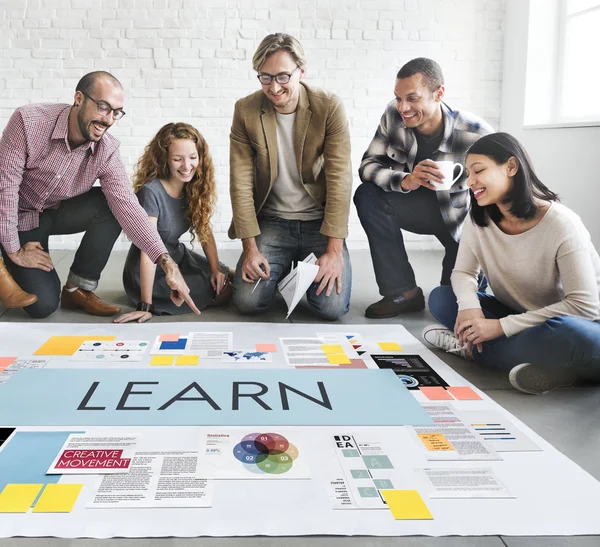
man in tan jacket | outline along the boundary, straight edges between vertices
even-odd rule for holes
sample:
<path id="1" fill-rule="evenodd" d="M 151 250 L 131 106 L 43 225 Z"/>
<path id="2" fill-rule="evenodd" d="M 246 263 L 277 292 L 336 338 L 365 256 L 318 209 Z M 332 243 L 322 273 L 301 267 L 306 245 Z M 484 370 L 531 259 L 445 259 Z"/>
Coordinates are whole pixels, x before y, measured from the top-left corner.
<path id="1" fill-rule="evenodd" d="M 252 59 L 262 89 L 236 102 L 230 138 L 230 189 L 234 217 L 228 236 L 242 238 L 243 252 L 237 265 L 234 283 L 234 304 L 243 313 L 258 313 L 267 309 L 275 293 L 278 281 L 287 273 L 293 261 L 302 260 L 312 252 L 316 255 L 319 272 L 307 295 L 309 305 L 322 318 L 334 321 L 348 311 L 351 288 L 351 268 L 346 242 L 352 181 L 348 125 L 344 109 L 338 96 L 303 84 L 306 62 L 305 54 L 299 42 L 291 36 L 279 33 L 267 36 L 261 43 Z"/>

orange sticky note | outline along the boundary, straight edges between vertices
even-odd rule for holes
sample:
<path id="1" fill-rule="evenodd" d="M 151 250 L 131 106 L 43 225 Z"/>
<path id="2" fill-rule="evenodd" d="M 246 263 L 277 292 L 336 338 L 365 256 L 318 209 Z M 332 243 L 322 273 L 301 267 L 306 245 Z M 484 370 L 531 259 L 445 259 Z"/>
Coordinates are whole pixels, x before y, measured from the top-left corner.
<path id="1" fill-rule="evenodd" d="M 427 449 L 431 451 L 437 451 L 454 450 L 453 446 L 449 442 L 443 434 L 439 433 L 432 434 L 418 434 L 418 436 L 421 440 Z"/>
<path id="2" fill-rule="evenodd" d="M 430 400 L 453 400 L 453 397 L 443 387 L 439 386 L 432 386 L 428 387 L 419 387 L 420 391 Z"/>
<path id="3" fill-rule="evenodd" d="M 0 513 L 27 513 L 44 484 L 7 484 L 0 495 Z"/>
<path id="4" fill-rule="evenodd" d="M 150 366 L 168 366 L 172 365 L 174 360 L 175 356 L 171 355 L 153 355 L 151 359 Z"/>
<path id="5" fill-rule="evenodd" d="M 402 351 L 402 348 L 398 343 L 394 342 L 378 342 L 379 347 L 384 351 Z"/>
<path id="6" fill-rule="evenodd" d="M 159 337 L 159 341 L 178 341 L 180 336 L 179 334 L 161 334 Z"/>
<path id="7" fill-rule="evenodd" d="M 276 344 L 256 344 L 255 347 L 257 352 L 277 353 L 277 349 Z"/>
<path id="8" fill-rule="evenodd" d="M 448 391 L 458 400 L 482 400 L 482 398 L 471 388 L 467 386 L 454 386 L 452 387 L 447 387 L 447 391 Z"/>
<path id="9" fill-rule="evenodd" d="M 416 490 L 380 490 L 382 495 L 392 513 L 395 520 L 432 520 L 433 517 L 420 495 Z"/>
<path id="10" fill-rule="evenodd" d="M 198 365 L 199 355 L 178 355 L 175 361 L 175 365 L 186 366 L 194 366 Z"/>
<path id="11" fill-rule="evenodd" d="M 326 354 L 326 356 L 330 364 L 346 365 L 350 365 L 351 363 L 350 359 L 348 358 L 346 354 Z"/>
<path id="12" fill-rule="evenodd" d="M 0 369 L 4 369 L 14 362 L 17 358 L 18 357 L 0 357 Z"/>
<path id="13" fill-rule="evenodd" d="M 70 513 L 84 484 L 57 484 L 47 484 L 32 511 L 34 513 Z"/>

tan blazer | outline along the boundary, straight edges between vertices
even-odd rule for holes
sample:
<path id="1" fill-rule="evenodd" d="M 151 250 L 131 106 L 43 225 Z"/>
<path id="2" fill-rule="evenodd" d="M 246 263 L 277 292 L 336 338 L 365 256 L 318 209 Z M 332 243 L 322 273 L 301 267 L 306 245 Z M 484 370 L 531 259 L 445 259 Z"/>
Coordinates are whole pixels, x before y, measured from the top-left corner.
<path id="1" fill-rule="evenodd" d="M 295 152 L 300 175 L 307 191 L 325 210 L 320 232 L 328 237 L 347 238 L 349 210 L 352 187 L 352 176 L 350 156 L 350 138 L 345 111 L 339 98 L 323 90 L 312 88 L 301 82 L 300 94 L 295 126 Z M 230 191 L 233 213 L 233 220 L 229 230 L 230 239 L 254 237 L 260 234 L 257 216 L 264 204 L 278 175 L 278 159 L 275 109 L 261 90 L 236 102 L 230 137 Z"/>

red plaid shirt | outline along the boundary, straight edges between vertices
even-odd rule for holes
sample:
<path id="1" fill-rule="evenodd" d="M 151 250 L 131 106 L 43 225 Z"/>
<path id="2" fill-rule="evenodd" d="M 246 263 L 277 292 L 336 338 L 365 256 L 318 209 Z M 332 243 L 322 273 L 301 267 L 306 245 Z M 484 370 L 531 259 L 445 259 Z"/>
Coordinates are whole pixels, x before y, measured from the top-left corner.
<path id="1" fill-rule="evenodd" d="M 155 262 L 161 254 L 168 252 L 155 228 L 149 223 L 147 214 L 137 200 L 118 151 L 120 141 L 106 133 L 98 143 L 89 142 L 71 151 L 67 138 L 70 104 L 32 104 L 18 108 L 11 117 L 0 139 L 0 243 L 8 254 L 21 249 L 18 232 L 31 230 L 39 226 L 39 213 L 47 209 L 56 209 L 60 202 L 88 192 L 98 179 L 112 212 L 130 240 Z"/>

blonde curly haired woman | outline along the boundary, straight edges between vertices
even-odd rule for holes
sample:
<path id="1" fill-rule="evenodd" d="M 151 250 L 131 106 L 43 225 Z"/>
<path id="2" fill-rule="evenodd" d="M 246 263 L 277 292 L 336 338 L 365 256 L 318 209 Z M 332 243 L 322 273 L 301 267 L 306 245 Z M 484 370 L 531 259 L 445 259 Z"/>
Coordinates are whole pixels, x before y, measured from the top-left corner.
<path id="1" fill-rule="evenodd" d="M 210 223 L 216 200 L 216 189 L 213 164 L 206 141 L 194 127 L 185 123 L 170 123 L 162 127 L 147 146 L 137 165 L 133 179 L 135 191 L 151 222 L 157 226 L 158 231 L 170 254 L 177 263 L 190 289 L 190 294 L 200 310 L 211 305 L 225 304 L 230 298 L 232 293 L 229 268 L 219 262 L 217 249 Z M 132 244 L 127 257 L 123 273 L 123 282 L 127 295 L 137 307 L 136 311 L 122 315 L 114 321 L 121 324 L 132 321 L 145 322 L 155 315 L 183 314 L 192 312 L 186 304 L 178 308 L 170 299 L 170 289 L 166 283 L 164 274 L 148 257 Z M 178 239 L 188 231 L 192 233 L 192 244 L 196 237 L 202 246 L 205 257 L 189 249 Z"/>

